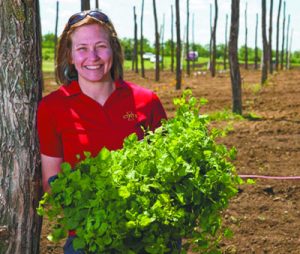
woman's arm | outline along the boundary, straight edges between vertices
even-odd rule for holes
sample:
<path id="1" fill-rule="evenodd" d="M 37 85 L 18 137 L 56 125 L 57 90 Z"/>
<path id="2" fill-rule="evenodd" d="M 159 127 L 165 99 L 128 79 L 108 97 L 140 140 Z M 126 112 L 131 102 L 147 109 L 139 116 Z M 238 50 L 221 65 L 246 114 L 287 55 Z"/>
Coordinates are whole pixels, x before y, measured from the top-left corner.
<path id="1" fill-rule="evenodd" d="M 57 157 L 52 157 L 42 154 L 41 153 L 42 171 L 42 180 L 43 188 L 45 192 L 50 192 L 51 189 L 49 185 L 48 180 L 51 176 L 57 175 L 60 172 L 61 168 L 60 168 L 62 161 L 63 163 L 63 158 Z"/>

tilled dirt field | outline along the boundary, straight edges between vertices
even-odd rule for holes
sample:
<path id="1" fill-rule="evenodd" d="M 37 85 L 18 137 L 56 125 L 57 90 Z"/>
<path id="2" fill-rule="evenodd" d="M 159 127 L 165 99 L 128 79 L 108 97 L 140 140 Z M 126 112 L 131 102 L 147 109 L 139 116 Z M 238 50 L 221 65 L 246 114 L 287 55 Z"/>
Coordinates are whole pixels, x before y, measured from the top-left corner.
<path id="1" fill-rule="evenodd" d="M 243 89 L 243 111 L 245 115 L 259 116 L 252 120 L 234 120 L 216 124 L 221 126 L 232 125 L 233 129 L 220 142 L 224 143 L 230 147 L 235 146 L 238 151 L 237 159 L 234 163 L 239 174 L 277 176 L 300 176 L 300 69 L 295 69 L 272 74 L 269 78 L 268 84 L 263 87 L 259 85 L 261 75 L 259 71 L 242 71 Z M 224 224 L 230 226 L 234 233 L 233 238 L 222 241 L 221 246 L 224 253 L 269 253 L 280 254 L 291 253 L 296 254 L 300 253 L 300 180 L 257 179 L 255 185 L 241 185 L 239 194 L 231 201 L 228 209 L 224 213 Z M 183 89 L 191 88 L 194 96 L 208 98 L 208 103 L 201 109 L 202 113 L 221 111 L 231 108 L 231 86 L 229 73 L 219 73 L 214 79 L 207 73 L 198 73 L 189 77 L 183 77 Z M 127 71 L 125 79 L 150 88 L 158 94 L 170 118 L 175 110 L 172 103 L 174 97 L 180 96 L 181 91 L 175 91 L 175 75 L 168 72 L 161 73 L 162 82 L 154 82 L 154 72 L 146 72 L 147 79 L 143 79 L 136 74 Z M 41 254 L 62 253 L 61 244 L 53 244 L 46 239 L 49 229 L 48 221 L 44 221 L 41 242 Z M 51 74 L 45 74 L 45 94 L 57 88 L 54 84 Z"/>

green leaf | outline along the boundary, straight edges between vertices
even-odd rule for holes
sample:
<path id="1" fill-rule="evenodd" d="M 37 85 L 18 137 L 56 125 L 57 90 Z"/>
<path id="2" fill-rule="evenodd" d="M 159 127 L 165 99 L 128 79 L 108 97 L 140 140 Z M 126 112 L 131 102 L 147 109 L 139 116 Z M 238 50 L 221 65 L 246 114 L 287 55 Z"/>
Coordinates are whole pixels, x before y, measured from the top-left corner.
<path id="1" fill-rule="evenodd" d="M 108 224 L 104 222 L 103 222 L 98 230 L 98 235 L 101 236 L 106 232 L 108 228 Z"/>
<path id="2" fill-rule="evenodd" d="M 73 242 L 73 246 L 75 250 L 84 249 L 85 247 L 85 241 L 82 239 L 78 237 L 76 237 L 75 239 L 74 237 L 72 244 Z"/>
<path id="3" fill-rule="evenodd" d="M 121 186 L 118 191 L 118 192 L 120 196 L 121 197 L 126 199 L 127 198 L 130 196 L 130 192 L 128 190 L 126 186 Z"/>

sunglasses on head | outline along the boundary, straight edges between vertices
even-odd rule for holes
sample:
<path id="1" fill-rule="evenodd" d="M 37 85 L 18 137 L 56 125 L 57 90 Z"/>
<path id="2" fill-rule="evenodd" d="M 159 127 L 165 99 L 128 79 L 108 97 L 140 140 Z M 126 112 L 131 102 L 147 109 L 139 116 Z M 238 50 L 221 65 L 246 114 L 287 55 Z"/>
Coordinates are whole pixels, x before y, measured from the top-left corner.
<path id="1" fill-rule="evenodd" d="M 70 17 L 67 24 L 67 30 L 69 30 L 71 26 L 77 23 L 82 20 L 88 16 L 89 16 L 97 20 L 106 24 L 110 21 L 107 15 L 99 11 L 92 10 L 90 11 L 83 11 L 75 14 Z"/>

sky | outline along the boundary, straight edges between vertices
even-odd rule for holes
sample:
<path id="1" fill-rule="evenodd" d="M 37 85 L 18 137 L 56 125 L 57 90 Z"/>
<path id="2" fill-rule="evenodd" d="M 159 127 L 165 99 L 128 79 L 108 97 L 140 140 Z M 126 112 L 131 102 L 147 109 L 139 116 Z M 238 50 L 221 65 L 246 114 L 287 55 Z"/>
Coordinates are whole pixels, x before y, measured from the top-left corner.
<path id="1" fill-rule="evenodd" d="M 138 30 L 138 36 L 140 36 L 140 21 L 142 0 L 99 0 L 99 8 L 110 17 L 117 31 L 119 38 L 134 38 L 133 6 L 136 7 Z M 212 23 L 214 19 L 214 0 L 190 0 L 190 20 L 189 41 L 205 45 L 209 44 L 210 32 L 210 12 L 212 12 Z M 258 30 L 258 47 L 262 49 L 261 24 L 261 0 L 240 0 L 240 12 L 239 47 L 245 45 L 245 10 L 247 4 L 247 24 L 248 30 L 247 43 L 248 47 L 254 48 L 255 42 L 256 13 L 259 17 Z M 286 11 L 285 34 L 287 29 L 287 25 L 288 15 L 290 15 L 289 40 L 288 49 L 300 51 L 300 29 L 299 0 L 285 0 L 286 4 Z M 40 9 L 42 29 L 42 34 L 55 33 L 56 0 L 40 0 Z M 174 16 L 175 20 L 175 0 L 156 0 L 158 22 L 159 28 L 165 22 L 164 41 L 171 39 L 171 7 L 173 4 Z M 216 37 L 217 44 L 225 43 L 226 15 L 228 16 L 227 38 L 229 38 L 230 24 L 231 0 L 218 0 L 218 19 Z M 58 34 L 60 35 L 70 16 L 75 13 L 80 11 L 80 0 L 59 0 L 59 11 Z M 154 26 L 153 1 L 149 0 L 144 0 L 144 14 L 143 35 L 153 44 L 154 42 Z M 185 41 L 187 20 L 186 9 L 186 0 L 180 0 L 180 6 L 181 38 Z M 272 44 L 274 50 L 276 46 L 276 28 L 279 0 L 273 0 L 273 35 Z M 279 48 L 281 48 L 283 9 L 282 3 L 281 14 Z M 266 0 L 268 17 L 267 24 L 269 24 L 269 8 L 270 0 Z M 91 9 L 95 9 L 95 0 L 90 0 L 91 5 Z M 174 26 L 174 40 L 176 40 L 176 30 Z M 191 26 L 194 22 L 194 34 Z"/>

